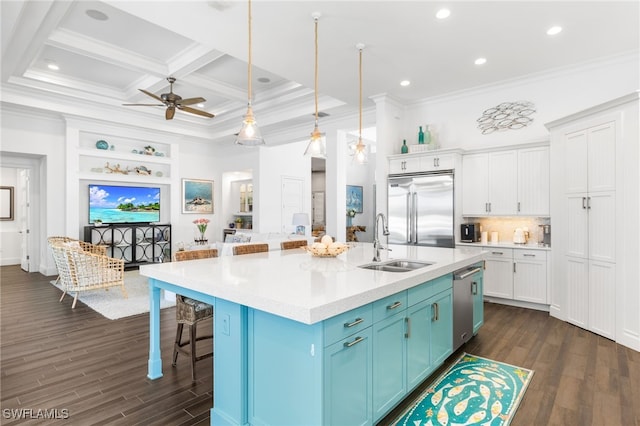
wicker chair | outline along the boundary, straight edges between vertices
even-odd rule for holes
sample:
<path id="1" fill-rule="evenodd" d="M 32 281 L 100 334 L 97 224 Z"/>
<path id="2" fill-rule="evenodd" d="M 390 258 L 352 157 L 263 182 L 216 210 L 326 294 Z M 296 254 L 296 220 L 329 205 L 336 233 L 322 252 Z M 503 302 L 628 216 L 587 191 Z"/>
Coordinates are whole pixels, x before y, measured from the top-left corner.
<path id="1" fill-rule="evenodd" d="M 128 298 L 124 283 L 124 260 L 112 258 L 102 254 L 96 254 L 88 251 L 100 246 L 88 247 L 89 250 L 84 250 L 83 242 L 74 241 L 50 240 L 53 255 L 59 274 L 59 279 L 62 283 L 63 291 L 60 301 L 61 302 L 67 293 L 75 293 L 72 308 L 74 310 L 80 292 L 101 289 L 107 289 L 116 286 L 120 287 L 124 297 Z M 94 250 L 105 252 L 97 248 Z"/>
<path id="2" fill-rule="evenodd" d="M 307 240 L 292 240 L 288 241 L 283 241 L 280 243 L 281 249 L 282 250 L 294 249 L 297 248 L 307 246 L 308 244 Z"/>
<path id="3" fill-rule="evenodd" d="M 207 320 L 212 320 L 213 316 L 213 306 L 209 304 L 190 298 L 180 295 L 176 295 L 176 313 L 177 329 L 174 347 L 172 365 L 175 367 L 177 363 L 178 353 L 182 353 L 190 357 L 191 363 L 192 381 L 196 380 L 195 366 L 196 362 L 213 356 L 213 350 L 197 357 L 196 348 L 196 342 L 203 340 L 213 339 L 213 335 L 208 335 L 197 337 L 197 324 L 202 321 Z M 179 261 L 192 260 L 217 257 L 218 253 L 217 249 L 205 249 L 201 250 L 195 250 L 179 251 L 174 254 L 174 260 Z M 182 342 L 182 335 L 185 323 L 189 328 L 189 340 Z M 184 347 L 189 345 L 189 351 Z"/>
<path id="4" fill-rule="evenodd" d="M 266 243 L 259 243 L 255 244 L 246 244 L 235 246 L 233 248 L 233 255 L 240 255 L 257 253 L 268 252 L 269 250 L 269 245 Z"/>
<path id="5" fill-rule="evenodd" d="M 52 236 L 47 238 L 50 248 L 55 244 L 61 244 L 73 242 L 73 244 L 76 244 L 84 251 L 95 254 L 105 256 L 107 255 L 107 249 L 105 246 L 97 245 L 69 237 L 57 236 Z M 54 260 L 58 269 L 59 269 L 58 262 L 54 255 Z M 59 274 L 55 281 L 56 285 L 60 279 Z M 60 300 L 61 301 L 64 297 L 64 293 Z"/>

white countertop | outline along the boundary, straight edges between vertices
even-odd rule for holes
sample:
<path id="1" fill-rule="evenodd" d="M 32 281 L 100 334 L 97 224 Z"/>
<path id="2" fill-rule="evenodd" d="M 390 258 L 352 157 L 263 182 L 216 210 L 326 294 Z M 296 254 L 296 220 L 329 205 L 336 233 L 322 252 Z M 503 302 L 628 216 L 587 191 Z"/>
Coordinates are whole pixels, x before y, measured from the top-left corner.
<path id="1" fill-rule="evenodd" d="M 504 241 L 506 242 L 490 243 L 492 242 L 482 243 L 478 242 L 472 243 L 468 243 L 460 242 L 456 243 L 456 247 L 471 247 L 494 248 L 505 248 L 518 249 L 539 250 L 550 251 L 552 247 L 548 246 L 542 246 L 537 243 L 518 244 Z"/>
<path id="2" fill-rule="evenodd" d="M 479 247 L 459 247 L 454 249 L 395 245 L 391 245 L 392 251 L 381 251 L 382 262 L 389 259 L 412 259 L 433 262 L 433 265 L 409 272 L 383 272 L 364 269 L 357 266 L 371 263 L 374 247 L 369 243 L 355 243 L 351 249 L 335 258 L 325 258 L 313 257 L 302 249 L 282 250 L 239 256 L 226 256 L 210 259 L 142 265 L 139 274 L 152 278 L 307 324 L 318 322 L 446 274 L 484 259 L 487 254 Z"/>

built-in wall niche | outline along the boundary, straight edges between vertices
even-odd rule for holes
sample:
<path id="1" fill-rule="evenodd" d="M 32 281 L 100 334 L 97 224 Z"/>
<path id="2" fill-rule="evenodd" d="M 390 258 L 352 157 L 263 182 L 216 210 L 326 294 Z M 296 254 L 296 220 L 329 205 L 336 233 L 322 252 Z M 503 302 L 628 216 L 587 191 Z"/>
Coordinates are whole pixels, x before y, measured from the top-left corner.
<path id="1" fill-rule="evenodd" d="M 169 183 L 172 172 L 173 157 L 171 144 L 154 142 L 132 138 L 128 138 L 82 131 L 79 135 L 77 150 L 79 162 L 79 178 L 84 179 L 101 179 L 114 181 L 127 182 Z"/>
<path id="2" fill-rule="evenodd" d="M 253 180 L 250 178 L 246 178 L 246 174 L 244 178 L 230 181 L 229 184 L 228 196 L 226 198 L 227 205 L 225 210 L 229 223 L 233 223 L 236 229 L 253 229 L 253 223 L 254 202 Z"/>

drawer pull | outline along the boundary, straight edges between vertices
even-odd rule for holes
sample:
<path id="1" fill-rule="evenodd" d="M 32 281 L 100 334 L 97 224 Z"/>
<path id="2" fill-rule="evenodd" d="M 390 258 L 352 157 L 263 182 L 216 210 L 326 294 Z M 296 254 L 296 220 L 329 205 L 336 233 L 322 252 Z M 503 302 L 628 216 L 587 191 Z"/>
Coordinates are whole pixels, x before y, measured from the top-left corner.
<path id="1" fill-rule="evenodd" d="M 490 253 L 493 255 L 501 255 L 505 254 L 503 252 L 493 251 Z"/>
<path id="2" fill-rule="evenodd" d="M 473 295 L 477 295 L 478 293 L 478 289 L 477 282 L 473 281 L 471 283 L 471 292 Z"/>
<path id="3" fill-rule="evenodd" d="M 364 320 L 361 318 L 357 318 L 356 320 L 350 323 L 345 323 L 344 326 L 346 328 L 350 328 L 363 322 Z"/>
<path id="4" fill-rule="evenodd" d="M 353 346 L 363 341 L 364 339 L 365 338 L 359 336 L 355 338 L 354 341 L 350 342 L 345 342 L 343 346 L 348 348 Z"/>
<path id="5" fill-rule="evenodd" d="M 405 317 L 406 330 L 405 334 L 405 338 L 410 338 L 411 332 L 411 328 L 410 319 L 409 317 Z"/>
<path id="6" fill-rule="evenodd" d="M 526 254 L 526 253 L 522 255 L 525 257 L 534 257 L 537 255 L 533 254 Z"/>
<path id="7" fill-rule="evenodd" d="M 392 304 L 387 306 L 387 310 L 392 310 L 397 308 L 401 306 L 403 304 L 399 301 L 397 301 Z"/>

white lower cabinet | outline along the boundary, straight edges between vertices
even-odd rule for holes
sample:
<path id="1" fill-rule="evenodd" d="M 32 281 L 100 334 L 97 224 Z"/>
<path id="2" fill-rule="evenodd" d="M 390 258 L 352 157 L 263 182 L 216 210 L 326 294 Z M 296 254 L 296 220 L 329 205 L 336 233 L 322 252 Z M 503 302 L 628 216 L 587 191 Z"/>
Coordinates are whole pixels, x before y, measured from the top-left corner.
<path id="1" fill-rule="evenodd" d="M 488 296 L 547 305 L 547 266 L 546 251 L 537 250 L 497 248 L 491 250 L 485 264 L 484 283 L 484 294 Z"/>

